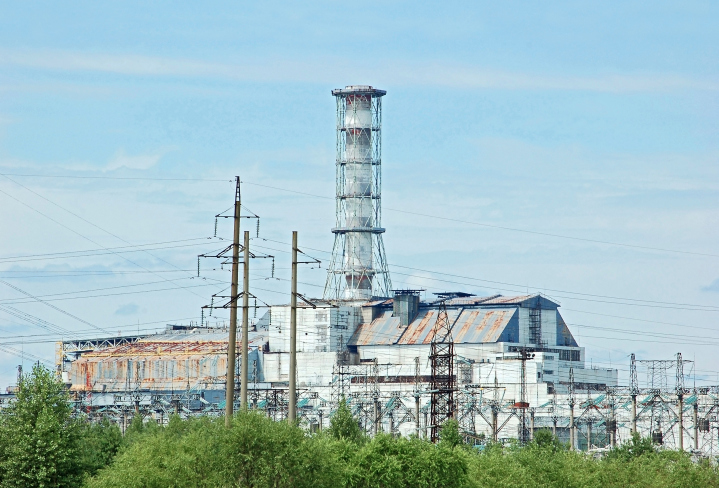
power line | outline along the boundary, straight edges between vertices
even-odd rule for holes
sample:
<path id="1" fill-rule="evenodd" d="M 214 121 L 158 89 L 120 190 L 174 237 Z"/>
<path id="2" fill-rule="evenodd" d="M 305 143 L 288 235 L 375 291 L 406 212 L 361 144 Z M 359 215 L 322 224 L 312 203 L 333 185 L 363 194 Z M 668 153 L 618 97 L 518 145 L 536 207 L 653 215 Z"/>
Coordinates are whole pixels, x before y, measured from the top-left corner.
<path id="1" fill-rule="evenodd" d="M 665 305 L 642 303 L 632 303 L 633 299 L 626 299 L 626 302 L 618 301 L 595 299 L 574 296 L 554 295 L 555 297 L 599 303 L 605 303 L 619 305 L 654 308 L 697 311 L 710 312 L 719 312 L 719 307 L 706 306 L 702 305 L 692 306 L 680 306 L 683 304 L 677 304 L 674 306 L 669 302 L 665 302 L 670 305 Z M 429 277 L 419 277 L 423 279 L 467 286 L 477 286 L 476 284 L 459 282 L 455 281 Z M 397 272 L 392 273 L 407 276 L 415 276 L 410 274 Z M 511 290 L 507 290 L 516 293 L 518 291 Z M 472 278 L 464 278 L 466 279 L 473 280 Z M 591 295 L 585 294 L 585 296 L 593 296 Z M 445 273 L 436 273 L 445 275 Z"/>
<path id="2" fill-rule="evenodd" d="M 72 333 L 68 330 L 39 318 L 19 310 L 13 307 L 5 306 L 0 305 L 0 310 L 8 314 L 48 331 L 61 334 Z"/>
<path id="3" fill-rule="evenodd" d="M 62 296 L 80 294 L 101 291 L 135 287 L 142 286 L 146 286 L 168 282 L 165 280 L 161 281 L 155 281 L 143 283 L 139 283 L 99 288 L 58 293 L 42 295 L 36 295 L 37 297 L 44 298 Z M 184 277 L 170 280 L 172 282 L 190 279 L 196 279 Z M 13 301 L 16 299 L 0 299 L 0 303 Z M 141 292 L 150 292 L 153 290 L 144 290 Z M 219 281 L 212 278 L 207 278 L 213 281 Z"/>
<path id="4" fill-rule="evenodd" d="M 55 253 L 56 255 L 47 254 L 45 258 L 38 254 L 39 257 L 32 257 L 15 259 L 7 258 L 0 258 L 0 264 L 34 261 L 39 261 L 59 259 L 68 259 L 84 257 L 89 257 L 107 255 L 117 255 L 119 258 L 121 254 L 162 250 L 184 248 L 201 246 L 209 244 L 206 242 L 200 242 L 202 243 L 187 244 L 171 246 L 167 246 L 143 249 L 131 249 L 115 251 L 110 249 L 108 252 L 87 252 L 83 254 L 78 252 L 72 253 Z M 154 257 L 164 262 L 165 261 L 151 254 Z M 147 270 L 147 272 L 153 273 L 153 270 Z"/>
<path id="5" fill-rule="evenodd" d="M 388 211 L 452 222 L 472 225 L 508 231 L 576 241 L 644 250 L 709 257 L 719 258 L 719 254 L 703 253 L 697 252 L 630 244 L 612 241 L 585 238 L 518 228 L 485 223 L 435 215 L 399 209 L 383 206 L 383 211 Z M 334 200 L 334 198 L 326 196 L 291 190 L 279 187 L 243 181 L 245 184 L 317 198 Z"/>
<path id="6" fill-rule="evenodd" d="M 27 258 L 35 258 L 61 256 L 78 254 L 83 257 L 93 255 L 92 253 L 104 251 L 113 251 L 130 250 L 124 252 L 134 252 L 148 250 L 170 249 L 176 247 L 188 247 L 186 246 L 174 246 L 160 247 L 148 249 L 137 249 L 148 246 L 157 246 L 165 244 L 171 244 L 188 242 L 201 240 L 205 241 L 213 239 L 211 238 L 204 237 L 169 241 L 123 246 L 92 249 L 73 251 L 69 251 L 49 253 L 31 254 L 0 257 L 0 264 L 7 261 L 24 260 Z"/>
<path id="7" fill-rule="evenodd" d="M 61 298 L 52 298 L 41 300 L 44 304 L 46 302 L 72 300 L 92 298 L 103 298 L 113 296 L 122 296 L 126 295 L 150 293 L 163 291 L 184 290 L 188 290 L 194 288 L 199 288 L 209 286 L 216 286 L 221 280 L 212 280 L 216 283 L 206 283 L 197 285 L 173 287 L 150 290 L 144 290 L 128 292 L 113 293 L 79 296 L 73 296 Z M 2 300 L 2 304 L 14 304 L 31 303 L 33 300 L 17 299 L 6 299 Z M 7 282 L 0 280 L 0 282 L 10 286 Z M 33 297 L 35 299 L 39 300 L 39 298 Z"/>
<path id="8" fill-rule="evenodd" d="M 141 274 L 150 272 L 146 271 L 112 271 L 74 270 L 73 273 L 65 274 L 55 274 L 58 273 L 68 273 L 68 270 L 5 270 L 0 272 L 0 278 L 9 279 L 19 279 L 17 280 L 39 278 L 48 279 L 52 279 L 70 277 L 106 277 Z M 185 269 L 183 270 L 154 270 L 153 273 L 166 273 L 189 272 L 194 271 L 191 269 Z M 41 275 L 18 275 L 4 276 L 3 273 L 45 273 Z"/>
<path id="9" fill-rule="evenodd" d="M 49 216 L 27 204 L 6 192 L 0 189 L 0 192 L 24 206 L 37 213 L 43 216 L 64 228 L 92 243 L 98 246 L 105 248 L 104 246 L 86 236 L 63 224 Z M 136 266 L 147 271 L 152 271 L 118 253 L 114 253 L 119 257 Z M 128 244 L 130 243 L 110 232 L 99 227 L 91 223 L 90 224 L 119 239 Z M 74 215 L 75 214 L 55 203 L 48 200 L 44 197 L 41 197 L 44 199 L 64 210 L 69 212 Z M 166 263 L 175 268 L 176 266 L 155 256 L 148 252 L 148 254 Z M 190 290 L 185 290 L 197 296 L 203 298 L 201 295 L 197 294 Z M 89 222 L 84 219 L 80 217 L 84 221 Z"/>
<path id="10" fill-rule="evenodd" d="M 642 306 L 656 308 L 665 308 L 716 312 L 719 311 L 719 307 L 707 305 L 681 303 L 609 296 L 577 292 L 548 288 L 541 288 L 544 290 L 581 296 L 565 296 L 557 295 L 557 297 L 605 303 L 610 303 L 624 305 Z M 448 273 L 413 267 L 398 265 L 389 263 L 389 267 L 399 268 L 474 281 L 482 283 L 499 284 L 514 287 L 518 289 L 503 289 L 517 294 L 528 287 L 525 285 L 496 281 L 482 279 Z M 426 279 L 465 286 L 477 286 L 477 284 L 471 283 L 467 283 L 430 277 L 418 277 L 421 279 Z M 255 246 L 262 248 L 279 252 L 288 252 L 281 249 L 276 249 L 256 244 Z M 331 254 L 327 251 L 307 247 L 308 250 L 316 251 Z M 394 274 L 412 277 L 412 275 L 395 271 Z M 605 298 L 618 301 L 596 300 L 601 298 Z M 279 241 L 271 241 L 281 244 L 287 244 Z M 596 299 L 580 298 L 581 297 L 591 297 Z M 626 302 L 638 302 L 636 303 L 624 303 Z M 262 239 L 269 241 L 269 239 Z"/>
<path id="11" fill-rule="evenodd" d="M 634 249 L 717 258 L 719 254 L 706 253 L 624 243 L 620 242 L 586 238 L 499 225 L 435 215 L 388 207 L 383 207 L 383 210 L 417 216 L 501 230 L 583 242 L 629 248 Z M 232 182 L 231 179 L 176 178 L 126 177 L 94 176 L 52 175 L 32 174 L 0 173 L 0 175 L 10 179 L 9 176 L 20 177 L 63 178 L 80 179 L 119 180 L 174 181 L 215 182 Z M 334 200 L 332 197 L 252 182 L 241 181 L 248 185 L 271 189 L 316 198 Z"/>
<path id="12" fill-rule="evenodd" d="M 132 328 L 135 332 L 137 325 L 166 324 L 188 320 L 190 321 L 200 319 L 199 315 L 189 317 L 177 318 L 146 322 L 121 324 L 112 326 L 111 328 L 115 329 Z M 0 340 L 13 339 L 24 339 L 30 337 L 61 337 L 65 334 L 57 333 L 51 333 L 49 334 L 26 334 L 14 336 L 0 336 Z M 73 335 L 82 335 L 96 331 L 93 329 L 83 329 L 75 331 L 68 331 L 68 334 Z M 146 328 L 140 330 L 144 331 L 155 331 L 157 327 L 153 328 Z M 54 338 L 49 342 L 55 342 Z"/>
<path id="13" fill-rule="evenodd" d="M 196 178 L 164 178 L 142 177 L 124 177 L 102 176 L 60 175 L 34 174 L 3 173 L 0 173 L 0 176 L 11 177 L 30 177 L 49 178 L 72 179 L 84 179 L 107 180 L 122 180 L 155 181 L 177 181 L 200 182 L 228 182 L 232 183 L 233 179 L 218 179 Z"/>
<path id="14" fill-rule="evenodd" d="M 57 311 L 78 321 L 103 332 L 107 332 L 106 330 L 82 319 L 51 304 L 46 301 L 39 298 L 1 279 L 0 282 L 13 289 L 31 298 L 35 301 L 39 302 Z"/>

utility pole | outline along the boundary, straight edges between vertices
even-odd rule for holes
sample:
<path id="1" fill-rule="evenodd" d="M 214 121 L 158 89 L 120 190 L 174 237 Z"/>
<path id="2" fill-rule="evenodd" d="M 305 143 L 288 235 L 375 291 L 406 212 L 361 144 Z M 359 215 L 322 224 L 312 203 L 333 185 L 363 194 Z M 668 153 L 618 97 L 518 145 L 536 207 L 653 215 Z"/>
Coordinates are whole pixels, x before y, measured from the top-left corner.
<path id="1" fill-rule="evenodd" d="M 610 414 L 610 418 L 608 424 L 608 428 L 610 439 L 610 445 L 612 448 L 616 447 L 617 421 L 616 422 L 615 399 L 610 389 L 609 402 Z"/>
<path id="2" fill-rule="evenodd" d="M 240 179 L 238 175 L 236 178 L 236 190 L 234 208 L 234 224 L 232 262 L 231 295 L 230 302 L 230 325 L 228 345 L 227 370 L 226 377 L 225 422 L 226 427 L 230 427 L 233 413 L 234 395 L 234 374 L 236 355 L 237 308 L 238 290 L 240 219 L 241 204 L 240 183 Z"/>
<path id="3" fill-rule="evenodd" d="M 491 404 L 492 426 L 492 441 L 497 443 L 498 439 L 498 417 L 499 409 L 498 386 L 498 382 L 497 375 L 495 369 L 494 382 L 493 400 Z"/>
<path id="4" fill-rule="evenodd" d="M 530 440 L 534 440 L 535 420 L 535 408 L 531 408 L 530 411 Z"/>
<path id="5" fill-rule="evenodd" d="M 684 451 L 684 444 L 683 439 L 684 435 L 683 420 L 683 407 L 684 385 L 683 362 L 681 353 L 677 353 L 676 385 L 676 392 L 678 400 L 678 415 L 679 445 L 679 450 Z"/>
<path id="6" fill-rule="evenodd" d="M 636 354 L 632 353 L 630 363 L 630 390 L 632 401 L 632 434 L 637 433 L 637 397 L 639 392 L 638 383 L 638 379 L 636 365 L 636 360 L 635 355 Z"/>
<path id="7" fill-rule="evenodd" d="M 420 436 L 420 358 L 416 356 L 414 360 L 415 362 L 415 413 L 416 433 L 418 439 Z"/>
<path id="8" fill-rule="evenodd" d="M 374 435 L 376 436 L 381 430 L 381 412 L 379 400 L 378 374 L 378 361 L 376 357 L 373 360 L 373 390 L 372 394 L 373 398 L 374 429 Z"/>
<path id="9" fill-rule="evenodd" d="M 297 231 L 293 231 L 292 236 L 292 258 L 291 297 L 290 320 L 290 354 L 289 377 L 289 404 L 288 421 L 293 425 L 296 420 L 296 358 L 297 354 L 296 349 L 296 337 L 297 333 L 296 326 L 297 304 Z"/>
<path id="10" fill-rule="evenodd" d="M 695 400 L 693 406 L 693 414 L 694 436 L 694 450 L 699 450 L 699 438 L 698 440 L 699 434 L 698 418 L 699 402 L 699 396 L 695 388 L 694 394 Z"/>
<path id="11" fill-rule="evenodd" d="M 520 410 L 519 418 L 520 422 L 519 429 L 519 439 L 522 444 L 526 444 L 529 439 L 529 433 L 527 427 L 526 411 L 529 407 L 529 404 L 526 400 L 526 360 L 534 358 L 534 354 L 530 353 L 530 348 L 522 347 L 520 351 L 520 356 L 519 358 L 521 362 L 520 373 L 520 401 L 515 403 L 514 408 Z"/>
<path id="12" fill-rule="evenodd" d="M 573 450 L 576 448 L 575 443 L 575 439 L 576 435 L 575 431 L 575 427 L 574 408 L 575 404 L 574 391 L 574 374 L 573 369 L 574 368 L 570 367 L 569 374 L 569 396 L 570 418 L 570 449 Z"/>
<path id="13" fill-rule="evenodd" d="M 552 418 L 553 426 L 552 430 L 553 436 L 555 439 L 557 436 L 558 410 L 556 388 L 555 386 L 553 393 L 552 410 Z"/>
<path id="14" fill-rule="evenodd" d="M 250 261 L 249 242 L 249 231 L 244 231 L 244 256 L 243 291 L 242 330 L 242 343 L 241 360 L 242 364 L 241 371 L 241 407 L 244 412 L 248 409 L 248 368 L 249 342 L 248 338 L 249 330 L 249 321 L 248 317 L 249 309 L 249 265 Z"/>

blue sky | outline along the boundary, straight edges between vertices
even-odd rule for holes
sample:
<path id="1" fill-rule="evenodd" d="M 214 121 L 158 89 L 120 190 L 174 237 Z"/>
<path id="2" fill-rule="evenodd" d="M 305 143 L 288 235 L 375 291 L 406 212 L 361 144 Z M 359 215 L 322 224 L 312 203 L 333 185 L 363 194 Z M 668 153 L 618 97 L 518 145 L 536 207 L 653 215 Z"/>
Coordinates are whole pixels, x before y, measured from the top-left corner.
<path id="1" fill-rule="evenodd" d="M 383 200 L 386 249 L 395 286 L 422 286 L 431 291 L 454 289 L 478 293 L 542 291 L 560 301 L 564 315 L 595 365 L 627 367 L 629 352 L 644 358 L 667 358 L 678 351 L 697 362 L 698 381 L 719 383 L 719 361 L 711 352 L 719 340 L 716 324 L 719 313 L 719 39 L 719 6 L 714 2 L 556 2 L 542 5 L 528 2 L 419 3 L 403 2 L 348 4 L 236 3 L 118 2 L 114 4 L 29 2 L 0 5 L 0 172 L 6 174 L 178 178 L 196 181 L 168 181 L 0 177 L 0 258 L 200 238 L 213 235 L 215 214 L 232 205 L 232 176 L 241 174 L 246 206 L 261 216 L 261 237 L 286 243 L 292 230 L 325 262 L 332 243 L 333 200 L 273 190 L 269 186 L 329 197 L 334 193 L 334 103 L 329 90 L 351 84 L 370 84 L 386 90 L 383 125 Z M 223 244 L 206 240 L 153 246 L 193 245 L 133 254 L 108 254 L 58 259 L 0 259 L 0 278 L 79 318 L 82 322 L 36 301 L 20 303 L 21 293 L 0 283 L 0 302 L 69 330 L 94 333 L 88 323 L 112 332 L 152 328 L 175 319 L 189 320 L 228 277 L 227 272 L 206 270 L 196 279 L 196 254 Z M 0 343 L 52 361 L 54 335 L 0 310 Z M 253 263 L 253 283 L 261 299 L 273 304 L 287 300 L 288 257 L 285 244 L 253 241 L 277 256 L 277 280 L 270 280 L 269 262 Z M 676 251 L 666 252 L 497 229 L 467 222 Z M 0 388 L 12 382 L 18 357 L 0 351 Z M 306 295 L 320 294 L 325 268 L 303 270 Z M 230 236 L 227 222 L 220 222 L 219 235 Z M 401 210 L 456 220 L 422 217 Z"/>

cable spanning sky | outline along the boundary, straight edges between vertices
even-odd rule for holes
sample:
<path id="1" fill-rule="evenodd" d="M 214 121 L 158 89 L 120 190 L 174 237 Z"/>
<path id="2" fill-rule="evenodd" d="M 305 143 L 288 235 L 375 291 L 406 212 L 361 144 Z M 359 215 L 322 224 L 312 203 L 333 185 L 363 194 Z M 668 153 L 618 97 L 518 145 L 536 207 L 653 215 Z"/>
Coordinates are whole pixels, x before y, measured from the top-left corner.
<path id="1" fill-rule="evenodd" d="M 246 3 L 138 2 L 96 3 L 17 2 L 0 5 L 0 174 L 0 337 L 0 389 L 14 382 L 16 365 L 54 359 L 54 341 L 68 337 L 159 330 L 166 322 L 200 321 L 200 307 L 226 286 L 230 273 L 217 262 L 202 259 L 198 276 L 197 254 L 224 248 L 231 233 L 228 219 L 219 219 L 216 238 L 214 216 L 232 205 L 235 174 L 243 177 L 243 204 L 260 218 L 259 239 L 254 219 L 242 220 L 259 252 L 276 256 L 274 278 L 270 259 L 253 260 L 251 285 L 262 303 L 288 302 L 290 231 L 298 230 L 300 247 L 323 262 L 322 268 L 302 268 L 301 294 L 321 295 L 334 225 L 335 104 L 330 90 L 352 84 L 368 84 L 388 91 L 383 101 L 383 220 L 387 256 L 394 285 L 428 290 L 510 295 L 541 292 L 561 303 L 563 314 L 594 366 L 619 368 L 622 382 L 632 351 L 641 359 L 670 359 L 677 351 L 696 362 L 697 383 L 719 384 L 719 280 L 719 5 L 715 2 L 555 2 L 550 6 L 526 2 L 388 3 Z M 209 321 L 222 322 L 228 315 L 218 310 Z"/>

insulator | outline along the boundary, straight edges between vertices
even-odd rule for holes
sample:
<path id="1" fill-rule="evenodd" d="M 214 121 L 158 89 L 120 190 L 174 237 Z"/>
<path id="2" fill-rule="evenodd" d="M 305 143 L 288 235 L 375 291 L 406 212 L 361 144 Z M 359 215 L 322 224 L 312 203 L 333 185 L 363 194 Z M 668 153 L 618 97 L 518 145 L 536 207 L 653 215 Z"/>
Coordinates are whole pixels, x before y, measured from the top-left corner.
<path id="1" fill-rule="evenodd" d="M 257 301 L 255 297 L 254 302 L 254 318 L 257 318 Z"/>
<path id="2" fill-rule="evenodd" d="M 201 309 L 201 327 L 204 327 L 204 309 Z"/>
<path id="3" fill-rule="evenodd" d="M 273 279 L 275 276 L 275 260 L 273 256 L 272 258 L 271 276 Z"/>
<path id="4" fill-rule="evenodd" d="M 256 226 L 256 237 L 259 237 L 260 227 L 260 220 L 258 216 Z"/>
<path id="5" fill-rule="evenodd" d="M 217 237 L 218 219 L 219 218 L 215 217 L 214 233 L 214 237 Z"/>
<path id="6" fill-rule="evenodd" d="M 200 274 L 200 256 L 198 256 L 197 265 L 197 275 L 199 278 Z"/>
<path id="7" fill-rule="evenodd" d="M 211 299 L 210 310 L 209 315 L 212 316 L 212 313 L 214 305 L 214 295 Z"/>

